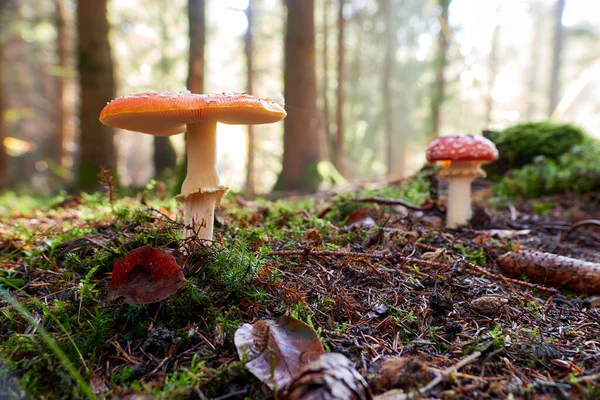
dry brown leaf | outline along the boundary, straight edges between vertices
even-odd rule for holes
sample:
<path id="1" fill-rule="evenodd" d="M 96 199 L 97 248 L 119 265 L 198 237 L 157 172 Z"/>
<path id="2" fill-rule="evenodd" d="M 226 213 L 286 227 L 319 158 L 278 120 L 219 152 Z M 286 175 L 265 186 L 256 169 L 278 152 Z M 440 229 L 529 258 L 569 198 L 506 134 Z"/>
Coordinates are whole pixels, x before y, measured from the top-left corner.
<path id="1" fill-rule="evenodd" d="M 374 226 L 375 222 L 369 214 L 369 210 L 365 209 L 360 209 L 356 211 L 349 214 L 344 223 L 345 228 L 370 228 Z"/>
<path id="2" fill-rule="evenodd" d="M 259 379 L 273 389 L 277 387 L 281 389 L 287 387 L 305 365 L 317 359 L 325 351 L 315 331 L 308 325 L 289 316 L 283 316 L 275 321 L 269 320 L 262 320 L 252 324 L 245 324 L 236 331 L 235 342 L 240 358 L 243 359 L 245 353 L 250 360 L 246 364 L 249 370 Z"/>

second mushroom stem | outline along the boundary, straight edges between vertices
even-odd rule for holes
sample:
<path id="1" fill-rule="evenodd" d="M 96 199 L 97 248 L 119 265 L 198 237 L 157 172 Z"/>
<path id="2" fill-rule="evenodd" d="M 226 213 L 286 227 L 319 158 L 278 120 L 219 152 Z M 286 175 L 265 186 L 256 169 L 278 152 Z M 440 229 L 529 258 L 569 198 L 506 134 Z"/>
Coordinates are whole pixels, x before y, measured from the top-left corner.
<path id="1" fill-rule="evenodd" d="M 467 224 L 467 223 L 471 216 L 471 184 L 473 177 L 460 176 L 460 177 L 455 176 L 449 181 L 448 192 L 447 227 L 454 228 L 458 226 Z"/>

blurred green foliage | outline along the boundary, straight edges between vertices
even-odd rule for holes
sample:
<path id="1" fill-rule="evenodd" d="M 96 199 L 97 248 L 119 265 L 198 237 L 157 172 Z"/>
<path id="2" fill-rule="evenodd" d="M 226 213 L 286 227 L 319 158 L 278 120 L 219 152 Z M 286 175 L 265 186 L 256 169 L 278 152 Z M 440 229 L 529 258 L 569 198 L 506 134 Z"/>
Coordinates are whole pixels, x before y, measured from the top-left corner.
<path id="1" fill-rule="evenodd" d="M 559 156 L 557 160 L 542 156 L 535 158 L 533 162 L 522 168 L 513 170 L 495 186 L 496 193 L 501 196 L 530 198 L 568 191 L 578 193 L 583 193 L 595 190 L 600 190 L 600 141 L 588 138 L 580 145 L 574 146 L 567 152 Z"/>
<path id="2" fill-rule="evenodd" d="M 569 152 L 575 146 L 580 145 L 589 137 L 584 131 L 574 125 L 545 121 L 541 122 L 531 122 L 515 125 L 499 132 L 490 132 L 486 136 L 496 144 L 499 152 L 499 160 L 484 167 L 490 179 L 498 181 L 510 170 L 521 168 L 533 162 L 540 156 L 548 160 L 557 161 L 564 154 Z"/>

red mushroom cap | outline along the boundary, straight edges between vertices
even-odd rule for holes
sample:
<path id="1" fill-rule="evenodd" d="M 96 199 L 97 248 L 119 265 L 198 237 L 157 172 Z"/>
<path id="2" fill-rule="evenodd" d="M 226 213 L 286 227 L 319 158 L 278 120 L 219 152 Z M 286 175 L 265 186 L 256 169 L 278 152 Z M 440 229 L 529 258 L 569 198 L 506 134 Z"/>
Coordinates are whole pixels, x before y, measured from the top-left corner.
<path id="1" fill-rule="evenodd" d="M 430 143 L 426 150 L 426 157 L 429 162 L 450 160 L 451 161 L 457 161 L 461 160 L 468 161 L 483 161 L 490 162 L 498 159 L 498 151 L 493 142 L 486 138 L 481 136 L 460 135 L 440 137 Z"/>
<path id="2" fill-rule="evenodd" d="M 263 99 L 244 93 L 226 93 L 209 95 L 184 92 L 148 92 L 119 97 L 106 105 L 100 115 L 100 122 L 107 126 L 150 134 L 157 136 L 168 136 L 186 131 L 186 124 L 196 123 L 204 121 L 213 121 L 228 124 L 263 124 L 277 122 L 287 116 L 283 106 L 271 100 Z"/>

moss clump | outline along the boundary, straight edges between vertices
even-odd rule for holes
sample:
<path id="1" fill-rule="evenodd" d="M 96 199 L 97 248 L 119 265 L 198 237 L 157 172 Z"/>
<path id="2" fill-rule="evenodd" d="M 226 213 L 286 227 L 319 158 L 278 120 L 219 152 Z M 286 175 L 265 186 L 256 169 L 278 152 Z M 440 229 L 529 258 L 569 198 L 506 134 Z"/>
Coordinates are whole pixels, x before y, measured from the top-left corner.
<path id="1" fill-rule="evenodd" d="M 570 124 L 563 124 L 545 121 L 546 122 L 532 122 L 515 125 L 499 132 L 489 132 L 485 135 L 496 144 L 499 152 L 499 160 L 484 167 L 490 179 L 498 180 L 510 170 L 520 168 L 532 163 L 536 157 L 542 156 L 550 160 L 557 160 L 564 154 L 570 151 L 575 146 L 580 145 L 589 137 L 583 130 Z"/>
<path id="2" fill-rule="evenodd" d="M 557 160 L 541 157 L 537 158 L 534 162 L 520 169 L 514 170 L 500 181 L 495 187 L 495 191 L 498 195 L 506 197 L 514 197 L 531 198 L 563 192 L 586 193 L 591 191 L 600 190 L 600 142 L 588 138 L 584 145 L 576 146 Z"/>

